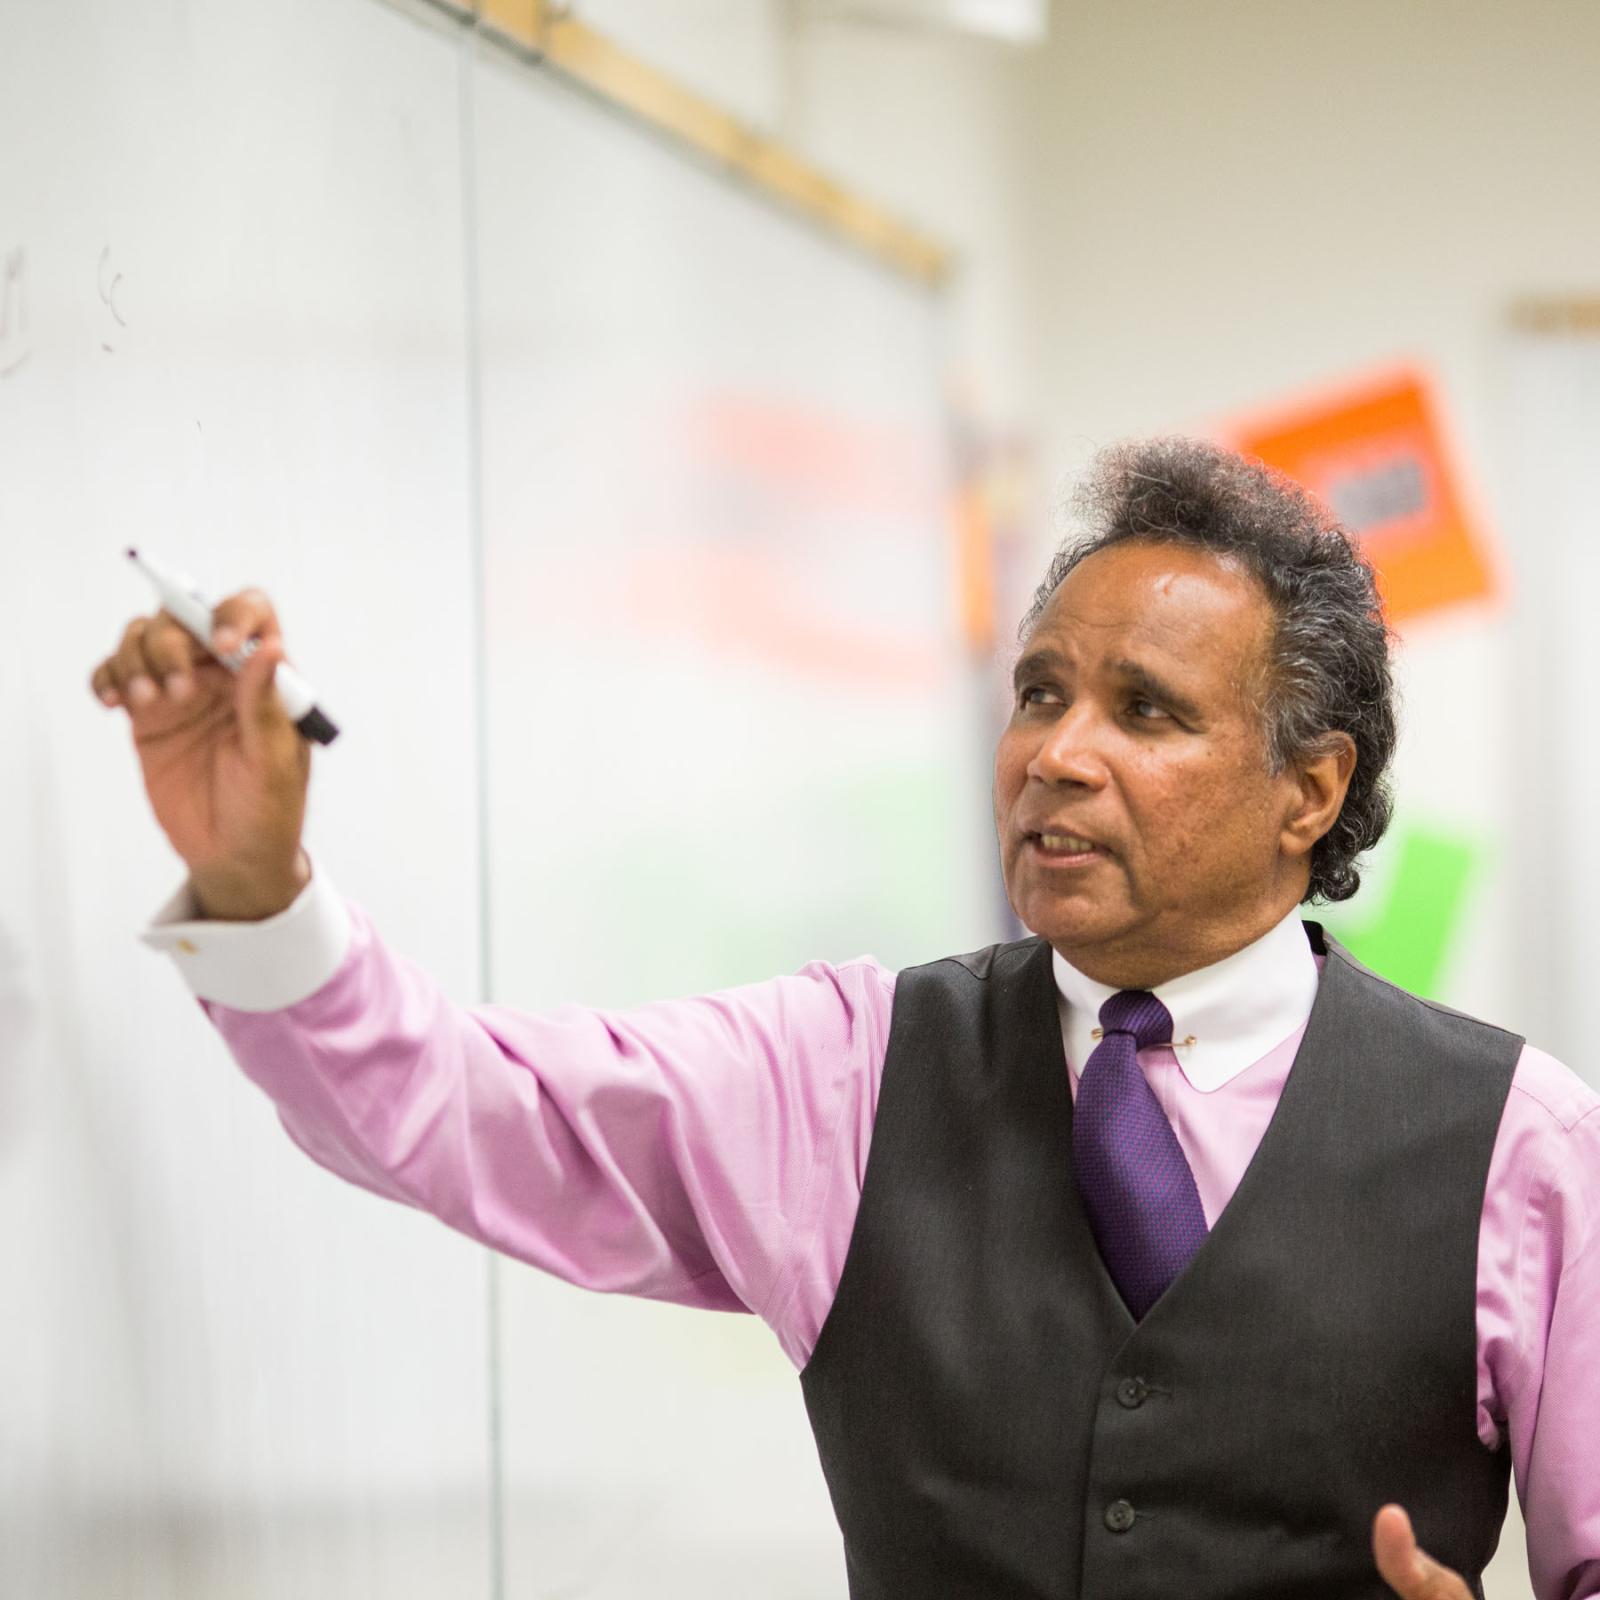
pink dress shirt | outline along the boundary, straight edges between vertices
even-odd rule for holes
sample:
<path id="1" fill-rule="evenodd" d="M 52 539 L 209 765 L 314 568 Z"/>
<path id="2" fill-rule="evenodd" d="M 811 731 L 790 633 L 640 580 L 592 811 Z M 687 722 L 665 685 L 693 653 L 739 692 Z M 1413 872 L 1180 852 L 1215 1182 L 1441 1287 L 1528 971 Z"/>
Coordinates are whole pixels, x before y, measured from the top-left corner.
<path id="1" fill-rule="evenodd" d="M 265 924 L 198 923 L 180 891 L 142 937 L 173 955 L 244 1072 L 273 1099 L 289 1136 L 315 1160 L 353 1183 L 427 1211 L 477 1240 L 579 1286 L 761 1316 L 797 1367 L 805 1366 L 833 1300 L 858 1208 L 889 1032 L 895 975 L 870 959 L 811 966 L 771 982 L 614 1013 L 567 1007 L 534 1016 L 497 1006 L 455 1007 L 423 971 L 385 947 L 360 909 L 341 900 L 320 870 L 294 906 Z M 1546 1053 L 1523 1049 L 1492 1157 L 1480 1230 L 1477 1307 L 1479 1436 L 1490 1449 L 1508 1440 L 1527 1528 L 1530 1574 L 1539 1600 L 1600 1597 L 1600 1367 L 1590 1342 L 1600 1327 L 1600 1097 Z M 1243 953 L 1158 989 L 1185 1044 L 1139 1056 L 1195 1172 L 1208 1223 L 1227 1205 L 1275 1109 L 1308 1016 L 1317 973 L 1295 916 Z M 1103 989 L 1056 958 L 1056 972 L 1073 1094 Z"/>

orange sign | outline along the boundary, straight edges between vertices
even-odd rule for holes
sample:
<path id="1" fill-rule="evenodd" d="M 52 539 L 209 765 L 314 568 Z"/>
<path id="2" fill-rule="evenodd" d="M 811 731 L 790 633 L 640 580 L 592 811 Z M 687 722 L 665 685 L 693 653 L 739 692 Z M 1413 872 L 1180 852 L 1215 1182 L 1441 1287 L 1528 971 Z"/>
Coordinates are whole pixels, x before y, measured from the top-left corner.
<path id="1" fill-rule="evenodd" d="M 1500 587 L 1480 523 L 1466 511 L 1462 482 L 1452 468 L 1429 388 L 1420 373 L 1406 369 L 1326 392 L 1309 402 L 1252 418 L 1227 430 L 1230 444 L 1289 475 L 1329 505 L 1343 526 L 1358 539 L 1376 570 L 1390 623 L 1462 602 L 1494 596 Z"/>

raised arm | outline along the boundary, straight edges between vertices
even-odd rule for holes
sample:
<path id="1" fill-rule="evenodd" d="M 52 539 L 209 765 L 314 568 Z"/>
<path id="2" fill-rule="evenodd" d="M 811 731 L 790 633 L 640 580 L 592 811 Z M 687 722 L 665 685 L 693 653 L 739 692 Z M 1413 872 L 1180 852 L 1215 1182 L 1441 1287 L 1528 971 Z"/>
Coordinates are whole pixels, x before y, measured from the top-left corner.
<path id="1" fill-rule="evenodd" d="M 155 815 L 190 868 L 190 886 L 148 937 L 173 951 L 245 1073 L 271 1096 L 291 1137 L 324 1166 L 375 1192 L 422 1208 L 485 1243 L 586 1287 L 761 1314 L 776 1325 L 805 1260 L 841 1147 L 848 1167 L 859 1164 L 887 1034 L 892 977 L 872 962 L 817 966 L 765 984 L 613 1014 L 569 1007 L 541 1015 L 453 1004 L 428 974 L 387 948 L 358 908 L 346 905 L 299 847 L 310 755 L 271 692 L 268 670 L 283 647 L 266 597 L 243 594 L 218 609 L 264 642 L 237 682 L 207 661 L 176 625 L 157 616 L 131 626 L 117 655 L 97 668 L 92 685 L 109 704 L 127 705 Z M 176 695 L 155 688 L 176 673 L 190 680 Z"/>

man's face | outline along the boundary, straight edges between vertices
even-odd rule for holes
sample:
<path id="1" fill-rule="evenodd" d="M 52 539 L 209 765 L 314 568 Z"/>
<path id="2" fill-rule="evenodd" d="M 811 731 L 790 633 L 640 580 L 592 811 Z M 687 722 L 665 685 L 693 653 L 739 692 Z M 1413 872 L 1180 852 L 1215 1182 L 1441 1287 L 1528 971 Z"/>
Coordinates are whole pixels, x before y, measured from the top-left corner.
<path id="1" fill-rule="evenodd" d="M 1272 927 L 1303 896 L 1308 859 L 1281 851 L 1285 821 L 1300 799 L 1294 772 L 1270 777 L 1254 695 L 1273 628 L 1270 604 L 1252 579 L 1204 551 L 1173 545 L 1132 543 L 1110 547 L 1082 561 L 1053 595 L 1019 657 L 1012 715 L 996 750 L 994 801 L 1003 869 L 1009 900 L 1021 920 L 1090 977 L 1122 987 L 1147 987 L 1229 955 Z"/>

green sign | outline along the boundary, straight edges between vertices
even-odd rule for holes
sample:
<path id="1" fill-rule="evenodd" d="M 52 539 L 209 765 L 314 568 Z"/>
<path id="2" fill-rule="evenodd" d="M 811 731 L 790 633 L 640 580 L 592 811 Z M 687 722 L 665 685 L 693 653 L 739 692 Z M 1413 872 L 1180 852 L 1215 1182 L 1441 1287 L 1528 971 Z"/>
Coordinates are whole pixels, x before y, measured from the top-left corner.
<path id="1" fill-rule="evenodd" d="M 1471 839 L 1426 826 L 1395 826 L 1382 854 L 1389 859 L 1382 897 L 1372 902 L 1364 892 L 1348 908 L 1318 908 L 1316 916 L 1361 962 L 1408 991 L 1436 1000 L 1443 1000 L 1450 960 L 1457 949 L 1468 894 L 1483 865 L 1483 850 Z"/>

